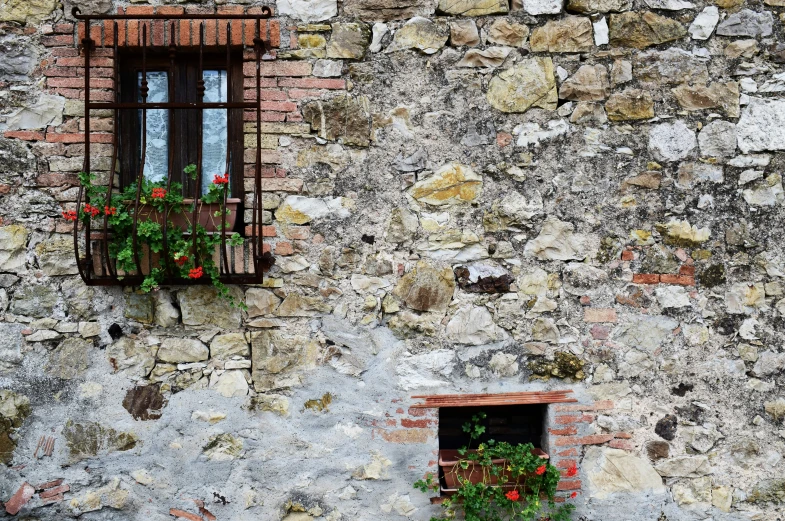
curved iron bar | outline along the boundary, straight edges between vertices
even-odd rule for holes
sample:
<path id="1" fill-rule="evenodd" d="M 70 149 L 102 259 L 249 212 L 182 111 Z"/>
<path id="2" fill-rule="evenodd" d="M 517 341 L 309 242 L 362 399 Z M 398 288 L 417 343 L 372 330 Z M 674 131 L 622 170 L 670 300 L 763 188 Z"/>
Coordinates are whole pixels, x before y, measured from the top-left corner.
<path id="1" fill-rule="evenodd" d="M 197 247 L 197 229 L 200 201 L 202 178 L 202 144 L 203 134 L 202 130 L 203 120 L 203 111 L 200 109 L 199 114 L 197 145 L 197 173 L 196 184 L 194 188 L 193 218 L 192 225 L 192 246 L 194 258 L 194 266 L 198 267 L 200 266 Z M 205 34 L 204 22 L 200 22 L 199 27 L 199 56 L 197 74 L 197 95 L 200 102 L 203 101 L 205 88 L 204 84 L 203 69 L 204 36 Z"/>
<path id="2" fill-rule="evenodd" d="M 223 263 L 226 275 L 229 275 L 229 270 L 228 253 L 226 249 L 226 207 L 229 188 L 228 182 L 223 191 L 223 204 L 221 208 L 222 213 L 221 218 L 221 252 L 219 258 L 219 263 L 223 257 Z M 229 100 L 228 78 L 231 73 L 231 22 L 227 22 L 226 58 L 227 60 L 226 70 L 227 78 L 227 103 Z M 226 109 L 227 127 L 225 177 L 229 179 L 229 169 L 231 153 L 231 149 L 229 135 L 229 109 Z"/>
<path id="3" fill-rule="evenodd" d="M 118 151 L 118 145 L 119 125 L 118 121 L 119 111 L 114 108 L 113 115 L 113 148 L 108 187 L 107 186 L 106 204 L 107 208 L 111 206 L 111 199 L 114 182 Z M 105 211 L 103 226 L 103 233 L 101 238 L 103 243 L 102 254 L 102 263 L 105 263 L 107 270 L 112 278 L 117 280 L 117 276 L 116 267 L 112 263 L 109 252 L 108 229 L 108 215 Z M 113 78 L 115 90 L 114 96 L 115 101 L 119 101 L 120 93 L 120 84 L 117 65 L 118 55 L 118 25 L 116 21 L 114 22 L 113 45 Z M 90 117 L 86 112 L 86 117 Z"/>
<path id="4" fill-rule="evenodd" d="M 256 24 L 254 41 L 256 68 L 256 147 L 254 193 L 252 217 L 252 253 L 254 268 L 256 274 L 262 273 L 262 281 L 263 275 L 262 259 L 263 251 L 263 234 L 261 230 L 263 218 L 262 208 L 261 183 L 261 110 L 260 102 L 261 98 L 261 55 L 262 45 L 260 20 Z"/>
<path id="5" fill-rule="evenodd" d="M 132 230 L 132 244 L 134 259 L 139 275 L 143 275 L 138 248 L 138 240 L 137 233 L 139 213 L 139 207 L 144 174 L 144 167 L 146 159 L 146 123 L 147 107 L 142 107 L 142 131 L 141 156 L 138 176 L 137 179 L 137 189 L 134 204 L 134 212 Z M 143 105 L 146 104 L 148 91 L 146 71 L 147 24 L 142 24 L 142 80 L 140 90 Z"/>
<path id="6" fill-rule="evenodd" d="M 75 253 L 77 261 L 77 267 L 79 275 L 85 283 L 89 283 L 91 266 L 90 251 L 90 233 L 89 218 L 85 221 L 86 254 L 84 265 L 81 261 L 79 254 L 79 241 L 78 230 L 80 221 L 78 217 L 84 194 L 84 188 L 80 182 L 76 204 L 77 219 L 74 223 L 73 236 Z M 89 39 L 90 17 L 85 17 L 85 38 L 83 42 L 85 51 L 85 62 L 87 71 L 85 75 L 85 107 L 89 104 L 90 95 L 89 82 L 90 44 Z M 89 120 L 89 110 L 85 108 L 85 132 L 83 170 L 89 177 L 90 167 L 90 162 L 89 145 L 90 141 Z"/>
<path id="7" fill-rule="evenodd" d="M 175 139 L 174 110 L 169 108 L 168 113 L 169 128 L 168 153 L 169 158 L 168 165 L 166 191 L 170 192 L 174 168 L 174 149 Z M 170 42 L 169 49 L 170 67 L 168 73 L 168 102 L 174 101 L 174 60 L 176 55 L 175 34 L 175 23 L 171 21 L 170 30 Z M 172 277 L 172 259 L 169 253 L 168 236 L 168 219 L 171 208 L 166 203 L 164 207 L 163 224 L 163 262 L 165 270 L 168 276 Z"/>

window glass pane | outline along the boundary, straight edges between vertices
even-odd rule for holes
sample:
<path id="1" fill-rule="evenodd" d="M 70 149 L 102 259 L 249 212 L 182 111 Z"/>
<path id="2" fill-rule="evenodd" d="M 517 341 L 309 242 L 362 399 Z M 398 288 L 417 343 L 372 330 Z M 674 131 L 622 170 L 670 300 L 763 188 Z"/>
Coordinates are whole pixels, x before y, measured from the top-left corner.
<path id="1" fill-rule="evenodd" d="M 144 176 L 147 180 L 155 182 L 163 181 L 167 178 L 168 164 L 169 122 L 168 109 L 147 109 L 146 114 L 146 136 L 144 170 Z M 146 76 L 149 88 L 147 99 L 148 103 L 168 102 L 168 74 L 164 71 L 147 71 Z M 142 79 L 142 73 L 138 72 L 138 86 L 141 87 Z M 143 111 L 139 109 L 139 119 L 141 123 Z M 138 102 L 142 101 L 140 91 Z"/>
<path id="2" fill-rule="evenodd" d="M 211 109 L 203 111 L 203 168 L 202 193 L 206 193 L 215 176 L 226 174 L 226 160 L 228 135 L 227 131 L 228 113 L 227 109 Z M 228 102 L 227 87 L 227 70 L 203 70 L 203 77 L 205 84 L 204 102 Z"/>

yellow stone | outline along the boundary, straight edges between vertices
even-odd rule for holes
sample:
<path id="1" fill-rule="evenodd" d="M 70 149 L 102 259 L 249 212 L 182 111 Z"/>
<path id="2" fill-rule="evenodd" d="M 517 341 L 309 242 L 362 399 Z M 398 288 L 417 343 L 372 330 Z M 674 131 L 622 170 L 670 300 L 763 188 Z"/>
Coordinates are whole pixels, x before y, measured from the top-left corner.
<path id="1" fill-rule="evenodd" d="M 10 22 L 33 23 L 41 22 L 49 16 L 59 4 L 56 0 L 3 0 L 0 4 L 0 22 Z"/>
<path id="2" fill-rule="evenodd" d="M 441 167 L 434 175 L 417 183 L 409 189 L 409 194 L 420 202 L 435 206 L 442 206 L 460 203 L 469 203 L 478 198 L 481 193 L 483 182 L 482 177 L 473 171 L 469 166 L 456 163 L 451 163 Z"/>
<path id="3" fill-rule="evenodd" d="M 325 48 L 327 43 L 325 37 L 320 34 L 304 34 L 298 34 L 298 43 L 301 48 L 312 49 L 318 49 Z"/>
<path id="4" fill-rule="evenodd" d="M 558 99 L 553 63 L 550 57 L 535 57 L 523 61 L 513 67 L 502 72 L 490 80 L 487 95 L 487 99 L 491 106 L 503 112 L 512 113 L 522 113 L 532 107 L 537 107 L 549 110 L 556 110 Z"/>
<path id="5" fill-rule="evenodd" d="M 661 234 L 665 235 L 666 243 L 687 246 L 696 245 L 707 241 L 710 237 L 710 230 L 707 228 L 698 228 L 687 221 L 672 220 L 666 224 L 657 224 L 656 227 Z"/>
<path id="6" fill-rule="evenodd" d="M 630 231 L 630 238 L 636 241 L 637 245 L 641 246 L 645 245 L 652 244 L 652 234 L 650 231 L 639 229 Z"/>

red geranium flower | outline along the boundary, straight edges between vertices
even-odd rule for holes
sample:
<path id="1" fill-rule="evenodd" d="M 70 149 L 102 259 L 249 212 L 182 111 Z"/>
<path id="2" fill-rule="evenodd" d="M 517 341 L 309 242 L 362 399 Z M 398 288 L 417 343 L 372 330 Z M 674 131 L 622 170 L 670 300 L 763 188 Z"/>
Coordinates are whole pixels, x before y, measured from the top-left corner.
<path id="1" fill-rule="evenodd" d="M 89 214 L 93 217 L 95 217 L 100 213 L 100 209 L 89 204 L 85 204 L 83 210 L 85 214 Z"/>
<path id="2" fill-rule="evenodd" d="M 505 495 L 508 500 L 513 501 L 517 501 L 520 497 L 518 492 L 517 490 L 508 491 Z"/>
<path id="3" fill-rule="evenodd" d="M 188 261 L 189 257 L 185 255 L 180 255 L 182 256 L 176 257 L 174 259 L 177 265 L 181 267 Z"/>
<path id="4" fill-rule="evenodd" d="M 116 215 L 116 211 L 117 211 L 116 207 L 112 207 L 106 206 L 105 207 L 104 211 L 106 215 Z"/>
<path id="5" fill-rule="evenodd" d="M 538 475 L 542 475 L 546 472 L 547 468 L 546 465 L 541 465 L 543 466 L 538 467 L 535 472 Z"/>
<path id="6" fill-rule="evenodd" d="M 76 221 L 78 217 L 77 216 L 77 212 L 74 210 L 70 210 L 66 211 L 63 211 L 62 214 L 63 218 L 69 221 Z"/>
<path id="7" fill-rule="evenodd" d="M 213 183 L 219 185 L 224 184 L 228 184 L 229 182 L 229 177 L 228 173 L 227 173 L 222 176 L 220 175 L 215 175 L 213 181 Z"/>
<path id="8" fill-rule="evenodd" d="M 203 271 L 202 267 L 196 267 L 198 268 L 191 269 L 189 272 L 189 278 L 194 279 L 198 279 L 202 277 L 203 275 Z"/>
<path id="9" fill-rule="evenodd" d="M 568 469 L 566 473 L 568 477 L 573 477 L 577 475 L 578 471 L 578 470 L 575 464 L 572 464 Z"/>
<path id="10" fill-rule="evenodd" d="M 162 188 L 153 188 L 152 191 L 151 197 L 154 198 L 158 198 L 162 199 L 166 196 L 167 192 L 166 189 Z"/>
<path id="11" fill-rule="evenodd" d="M 576 496 L 577 498 L 578 493 L 576 492 L 571 492 L 573 493 L 569 496 L 574 499 Z"/>

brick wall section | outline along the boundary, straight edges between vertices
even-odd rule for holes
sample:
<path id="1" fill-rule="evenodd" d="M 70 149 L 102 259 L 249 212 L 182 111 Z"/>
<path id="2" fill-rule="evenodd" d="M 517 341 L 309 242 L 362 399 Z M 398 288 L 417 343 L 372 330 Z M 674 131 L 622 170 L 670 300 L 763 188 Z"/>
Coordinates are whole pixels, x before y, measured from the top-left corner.
<path id="1" fill-rule="evenodd" d="M 66 210 L 75 208 L 77 179 L 75 174 L 82 169 L 85 136 L 83 110 L 77 100 L 85 100 L 84 75 L 84 53 L 80 43 L 86 32 L 85 23 L 57 23 L 43 26 L 42 42 L 49 52 L 40 63 L 47 90 L 69 100 L 62 125 L 40 131 L 7 131 L 3 137 L 33 142 L 44 151 L 36 186 L 52 194 Z M 276 193 L 282 200 L 286 195 L 302 193 L 304 181 L 289 176 L 278 148 L 280 137 L 311 134 L 310 124 L 304 123 L 301 110 L 303 102 L 347 89 L 345 79 L 312 77 L 312 63 L 305 61 L 289 61 L 276 59 L 276 50 L 282 41 L 280 20 L 272 19 L 258 22 L 261 37 L 273 48 L 261 64 L 261 125 L 262 191 Z M 114 91 L 112 47 L 116 32 L 119 47 L 140 46 L 143 25 L 147 25 L 147 40 L 156 45 L 168 45 L 173 38 L 180 46 L 197 46 L 199 41 L 200 20 L 151 21 L 122 20 L 91 23 L 90 36 L 97 44 L 91 53 L 90 97 L 94 101 L 113 101 Z M 283 226 L 274 221 L 274 208 L 265 208 L 261 233 L 265 239 L 265 249 L 281 257 L 304 251 L 312 238 L 309 227 Z M 243 54 L 244 98 L 252 101 L 256 96 L 256 66 L 253 45 L 257 20 L 231 21 L 231 40 L 233 44 L 246 46 Z M 94 110 L 91 119 L 91 168 L 96 172 L 107 171 L 111 155 L 112 117 L 100 117 Z M 117 8 L 119 14 L 164 14 L 169 15 L 210 13 L 257 14 L 261 12 L 259 7 L 219 6 L 215 9 L 191 6 L 129 6 Z M 256 110 L 247 110 L 244 115 L 244 144 L 246 209 L 251 208 L 256 152 Z M 225 45 L 229 34 L 227 20 L 204 20 L 205 45 Z M 69 234 L 72 225 L 53 219 L 50 229 Z M 246 233 L 250 233 L 250 210 L 245 210 Z"/>

